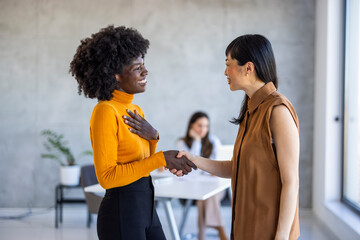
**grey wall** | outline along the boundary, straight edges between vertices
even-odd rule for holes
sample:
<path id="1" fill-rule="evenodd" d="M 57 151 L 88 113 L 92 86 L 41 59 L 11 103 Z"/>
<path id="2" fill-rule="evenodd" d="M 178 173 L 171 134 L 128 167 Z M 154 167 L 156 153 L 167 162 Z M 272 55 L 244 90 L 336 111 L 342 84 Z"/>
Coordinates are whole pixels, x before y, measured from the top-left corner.
<path id="1" fill-rule="evenodd" d="M 183 135 L 190 114 L 199 109 L 209 113 L 211 120 L 211 132 L 217 135 L 224 144 L 233 144 L 238 128 L 227 121 L 238 114 L 244 93 L 230 91 L 224 76 L 225 58 L 224 51 L 228 43 L 240 34 L 259 33 L 267 36 L 273 45 L 277 62 L 280 86 L 279 90 L 291 100 L 299 115 L 301 132 L 300 187 L 300 207 L 311 207 L 312 155 L 314 60 L 314 0 L 196 0 L 151 0 L 146 1 L 110 0 L 55 0 L 0 0 L 0 158 L 0 207 L 53 206 L 54 186 L 59 180 L 59 165 L 52 161 L 41 159 L 40 155 L 43 150 L 40 130 L 49 128 L 63 133 L 68 140 L 75 154 L 91 148 L 89 137 L 89 119 L 96 101 L 77 95 L 77 83 L 68 73 L 69 64 L 81 39 L 109 24 L 133 26 L 152 42 L 145 60 L 149 71 L 147 92 L 136 96 L 134 101 L 142 107 L 148 119 L 160 132 L 159 150 L 174 148 L 176 139 Z M 80 158 L 79 164 L 91 163 L 91 158 Z"/>

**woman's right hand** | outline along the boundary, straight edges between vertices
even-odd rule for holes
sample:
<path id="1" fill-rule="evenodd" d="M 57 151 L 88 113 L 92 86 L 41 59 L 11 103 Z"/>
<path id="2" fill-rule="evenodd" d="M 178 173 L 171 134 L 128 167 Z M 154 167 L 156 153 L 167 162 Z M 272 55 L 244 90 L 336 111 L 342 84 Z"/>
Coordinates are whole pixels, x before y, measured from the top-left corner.
<path id="1" fill-rule="evenodd" d="M 177 155 L 177 158 L 182 158 L 180 157 L 184 156 L 188 159 L 193 162 L 196 160 L 195 155 L 192 154 L 186 151 L 182 150 L 183 151 L 179 151 Z"/>
<path id="2" fill-rule="evenodd" d="M 178 151 L 170 150 L 163 152 L 165 158 L 166 164 L 166 168 L 170 169 L 174 169 L 181 170 L 184 175 L 185 175 L 192 171 L 192 169 L 197 169 L 197 166 L 184 155 L 179 157 L 178 155 Z"/>
<path id="3" fill-rule="evenodd" d="M 134 109 L 134 113 L 128 109 L 126 110 L 130 117 L 125 115 L 123 116 L 125 124 L 133 128 L 129 128 L 130 131 L 135 134 L 147 140 L 157 140 L 159 136 L 158 131 L 154 128 L 135 110 Z"/>
<path id="4" fill-rule="evenodd" d="M 201 139 L 200 135 L 192 128 L 189 130 L 189 136 L 192 138 L 196 141 L 200 141 Z"/>

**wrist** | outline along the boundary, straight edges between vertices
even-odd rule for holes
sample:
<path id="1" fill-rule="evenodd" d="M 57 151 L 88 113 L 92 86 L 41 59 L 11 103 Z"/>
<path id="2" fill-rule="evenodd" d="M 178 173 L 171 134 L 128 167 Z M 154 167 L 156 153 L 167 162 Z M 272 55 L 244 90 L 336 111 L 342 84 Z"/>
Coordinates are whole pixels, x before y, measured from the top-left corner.
<path id="1" fill-rule="evenodd" d="M 154 134 L 152 139 L 150 140 L 158 140 L 159 138 L 159 134 L 157 130 L 154 130 Z"/>
<path id="2" fill-rule="evenodd" d="M 189 160 L 192 161 L 196 166 L 197 164 L 198 161 L 196 160 L 198 160 L 196 156 L 197 155 L 192 154 L 189 156 Z"/>

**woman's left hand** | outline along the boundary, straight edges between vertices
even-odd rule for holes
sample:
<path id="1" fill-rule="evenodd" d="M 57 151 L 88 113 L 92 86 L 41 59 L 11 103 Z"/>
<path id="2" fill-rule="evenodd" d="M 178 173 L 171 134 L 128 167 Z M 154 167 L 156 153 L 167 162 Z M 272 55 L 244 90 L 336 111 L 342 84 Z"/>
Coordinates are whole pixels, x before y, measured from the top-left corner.
<path id="1" fill-rule="evenodd" d="M 144 118 L 140 116 L 136 110 L 134 110 L 134 113 L 131 111 L 127 109 L 127 113 L 131 116 L 130 117 L 125 115 L 123 116 L 125 124 L 133 128 L 129 128 L 129 130 L 133 133 L 138 135 L 143 138 L 147 140 L 154 140 L 158 139 L 158 131 L 151 126 Z"/>

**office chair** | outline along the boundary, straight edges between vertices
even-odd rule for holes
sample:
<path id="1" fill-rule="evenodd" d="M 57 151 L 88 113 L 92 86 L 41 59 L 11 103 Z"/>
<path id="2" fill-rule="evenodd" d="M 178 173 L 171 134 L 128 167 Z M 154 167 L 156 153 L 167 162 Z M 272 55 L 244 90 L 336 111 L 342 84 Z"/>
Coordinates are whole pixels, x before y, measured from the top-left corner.
<path id="1" fill-rule="evenodd" d="M 93 193 L 86 192 L 85 193 L 84 188 L 91 185 L 97 184 L 98 182 L 95 171 L 94 165 L 86 165 L 81 167 L 81 174 L 80 178 L 82 189 L 83 189 L 88 210 L 87 227 L 89 228 L 92 221 L 91 214 L 97 214 L 100 206 L 101 201 L 104 198 Z"/>

